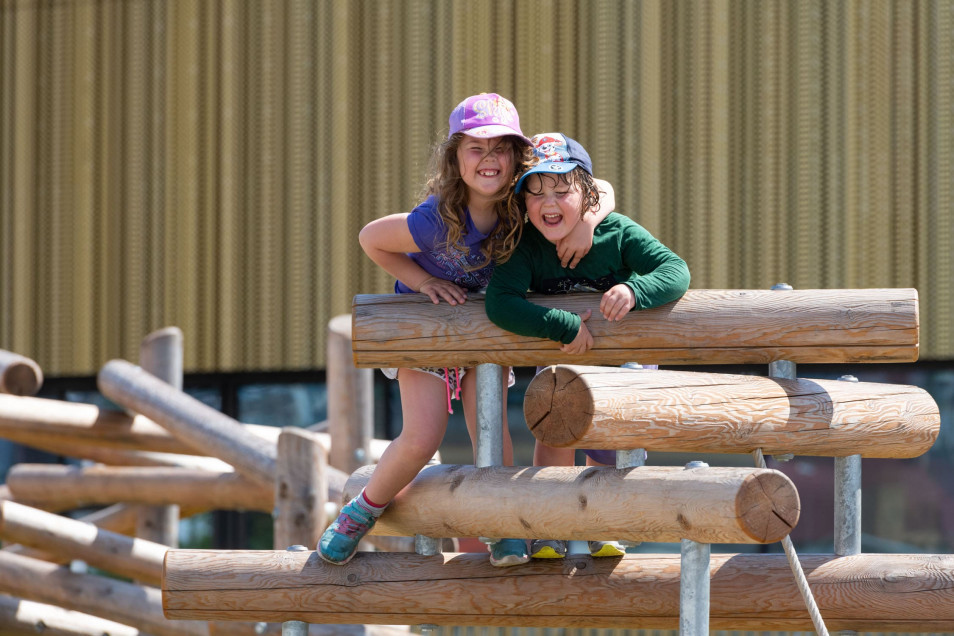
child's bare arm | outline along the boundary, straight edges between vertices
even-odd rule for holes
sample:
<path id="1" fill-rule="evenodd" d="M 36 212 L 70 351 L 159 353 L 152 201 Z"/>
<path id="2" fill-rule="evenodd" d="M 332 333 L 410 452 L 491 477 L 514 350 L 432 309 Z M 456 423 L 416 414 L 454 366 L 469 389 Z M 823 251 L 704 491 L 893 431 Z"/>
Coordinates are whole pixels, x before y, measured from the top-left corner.
<path id="1" fill-rule="evenodd" d="M 600 191 L 600 197 L 599 206 L 585 211 L 580 223 L 565 237 L 556 243 L 557 251 L 562 267 L 575 268 L 581 259 L 588 253 L 592 246 L 595 229 L 606 216 L 615 209 L 615 194 L 612 186 L 609 182 L 599 179 L 594 179 L 597 187 Z"/>
<path id="2" fill-rule="evenodd" d="M 624 284 L 617 284 L 603 294 L 600 305 L 600 309 L 601 313 L 607 321 L 618 321 L 628 313 L 635 305 L 636 301 L 634 292 L 630 287 Z"/>
<path id="3" fill-rule="evenodd" d="M 593 347 L 593 338 L 586 326 L 586 322 L 592 314 L 591 310 L 587 309 L 584 313 L 579 316 L 581 320 L 579 330 L 575 339 L 568 344 L 561 345 L 560 349 L 565 353 L 576 355 L 584 353 Z"/>
<path id="4" fill-rule="evenodd" d="M 466 292 L 452 282 L 432 276 L 406 255 L 420 251 L 413 238 L 407 224 L 408 214 L 394 214 L 368 223 L 359 234 L 359 242 L 366 253 L 377 265 L 408 286 L 428 295 L 435 304 L 442 298 L 452 306 L 466 301 Z"/>

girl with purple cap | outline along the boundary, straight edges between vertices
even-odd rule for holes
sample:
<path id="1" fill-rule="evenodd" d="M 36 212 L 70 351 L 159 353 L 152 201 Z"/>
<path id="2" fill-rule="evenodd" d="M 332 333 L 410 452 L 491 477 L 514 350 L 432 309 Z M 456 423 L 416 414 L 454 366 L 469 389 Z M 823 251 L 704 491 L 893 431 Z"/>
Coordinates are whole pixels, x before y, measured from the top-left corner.
<path id="1" fill-rule="evenodd" d="M 452 305 L 466 302 L 466 293 L 479 291 L 488 285 L 495 263 L 505 263 L 519 243 L 523 227 L 523 213 L 512 196 L 517 175 L 524 171 L 531 156 L 529 139 L 521 132 L 517 110 L 509 100 L 490 92 L 465 98 L 450 114 L 448 138 L 434 150 L 432 173 L 426 184 L 427 198 L 410 213 L 390 215 L 367 224 L 359 234 L 359 243 L 372 260 L 396 278 L 396 293 L 425 293 L 436 304 L 442 300 Z M 360 541 L 396 494 L 408 485 L 438 449 L 447 427 L 452 397 L 461 399 L 472 444 L 476 437 L 476 374 L 457 368 L 406 368 L 382 370 L 390 378 L 399 381 L 403 415 L 403 431 L 387 448 L 363 491 L 344 506 L 339 516 L 318 541 L 319 556 L 330 563 L 343 564 L 352 558 Z M 553 256 L 572 268 L 590 248 L 595 226 L 614 206 L 610 185 L 602 181 L 604 212 L 555 249 Z M 496 566 L 518 565 L 529 560 L 525 539 L 501 539 L 491 544 L 490 562 Z M 505 465 L 513 465 L 512 444 L 504 410 L 503 443 Z M 512 370 L 502 390 L 513 383 Z"/>

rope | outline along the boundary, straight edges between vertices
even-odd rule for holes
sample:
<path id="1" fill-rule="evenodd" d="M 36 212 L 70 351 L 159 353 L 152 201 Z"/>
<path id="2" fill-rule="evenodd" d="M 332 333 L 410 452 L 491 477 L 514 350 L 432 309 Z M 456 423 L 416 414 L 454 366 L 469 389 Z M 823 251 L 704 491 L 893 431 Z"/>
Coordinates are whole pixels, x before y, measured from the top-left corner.
<path id="1" fill-rule="evenodd" d="M 781 542 L 800 592 L 811 617 L 816 633 L 820 636 L 828 636 L 828 632 L 802 569 L 790 537 L 786 535 Z M 755 460 L 756 466 L 760 468 L 767 468 L 761 448 L 757 448 L 752 454 Z"/>

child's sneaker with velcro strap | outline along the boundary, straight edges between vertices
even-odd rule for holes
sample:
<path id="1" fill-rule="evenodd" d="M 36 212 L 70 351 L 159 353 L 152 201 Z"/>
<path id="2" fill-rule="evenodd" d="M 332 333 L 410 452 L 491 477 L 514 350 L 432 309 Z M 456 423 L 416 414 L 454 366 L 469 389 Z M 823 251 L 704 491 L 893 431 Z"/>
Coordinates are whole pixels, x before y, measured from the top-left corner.
<path id="1" fill-rule="evenodd" d="M 337 519 L 325 531 L 320 538 L 317 549 L 320 558 L 329 563 L 340 565 L 347 563 L 353 557 L 362 538 L 367 534 L 377 521 L 377 517 L 359 503 L 357 497 L 343 507 Z"/>

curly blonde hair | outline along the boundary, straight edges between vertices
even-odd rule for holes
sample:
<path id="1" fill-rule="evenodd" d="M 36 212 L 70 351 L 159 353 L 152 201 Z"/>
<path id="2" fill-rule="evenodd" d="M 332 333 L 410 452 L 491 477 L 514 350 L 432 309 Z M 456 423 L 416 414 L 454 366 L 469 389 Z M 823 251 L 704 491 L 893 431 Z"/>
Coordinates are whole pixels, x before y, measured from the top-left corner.
<path id="1" fill-rule="evenodd" d="M 461 240 L 465 232 L 465 218 L 463 212 L 468 202 L 468 186 L 463 182 L 457 158 L 457 151 L 465 135 L 461 133 L 456 133 L 436 146 L 432 154 L 431 164 L 422 199 L 431 194 L 436 196 L 438 213 L 447 229 L 445 248 L 465 250 Z M 499 193 L 499 199 L 494 202 L 494 209 L 499 220 L 495 232 L 482 241 L 480 251 L 483 256 L 483 261 L 474 265 L 464 266 L 468 270 L 479 269 L 491 262 L 502 263 L 509 259 L 521 237 L 523 224 L 523 212 L 513 191 L 518 177 L 528 168 L 532 154 L 530 147 L 517 139 L 508 136 L 500 138 L 500 143 L 507 144 L 512 155 L 514 170 L 510 185 Z"/>

